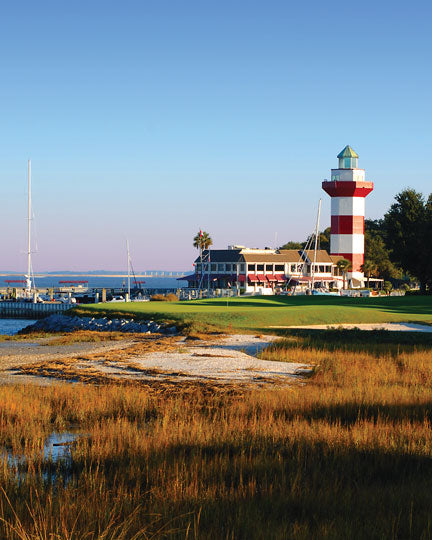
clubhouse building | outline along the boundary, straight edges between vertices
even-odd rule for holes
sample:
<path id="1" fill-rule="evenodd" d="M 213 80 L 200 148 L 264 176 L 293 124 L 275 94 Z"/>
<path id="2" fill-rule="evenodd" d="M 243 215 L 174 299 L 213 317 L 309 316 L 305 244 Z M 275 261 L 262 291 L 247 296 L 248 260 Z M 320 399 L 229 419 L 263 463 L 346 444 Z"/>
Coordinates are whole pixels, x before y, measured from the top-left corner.
<path id="1" fill-rule="evenodd" d="M 226 249 L 204 250 L 201 256 L 197 257 L 194 263 L 195 273 L 181 278 L 188 281 L 188 288 L 210 288 L 215 289 L 238 288 L 244 293 L 271 294 L 287 286 L 307 288 L 313 280 L 315 286 L 326 289 L 335 288 L 340 289 L 343 285 L 343 277 L 336 263 L 343 257 L 329 255 L 325 250 L 311 251 L 292 250 L 260 249 L 247 248 L 243 246 L 230 246 Z"/>

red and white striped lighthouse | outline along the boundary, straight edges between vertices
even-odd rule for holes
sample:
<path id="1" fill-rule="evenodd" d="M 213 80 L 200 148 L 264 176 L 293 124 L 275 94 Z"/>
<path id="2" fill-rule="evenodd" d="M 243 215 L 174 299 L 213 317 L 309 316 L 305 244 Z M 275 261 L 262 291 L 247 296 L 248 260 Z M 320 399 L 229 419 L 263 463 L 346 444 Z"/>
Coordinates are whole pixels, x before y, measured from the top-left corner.
<path id="1" fill-rule="evenodd" d="M 331 181 L 323 181 L 322 188 L 331 196 L 331 230 L 330 251 L 331 255 L 338 255 L 352 262 L 352 268 L 347 277 L 361 281 L 365 278 L 361 268 L 364 262 L 364 232 L 365 198 L 373 189 L 373 182 L 365 182 L 365 169 L 358 169 L 358 154 L 348 145 L 338 154 L 339 168 L 331 170 Z"/>

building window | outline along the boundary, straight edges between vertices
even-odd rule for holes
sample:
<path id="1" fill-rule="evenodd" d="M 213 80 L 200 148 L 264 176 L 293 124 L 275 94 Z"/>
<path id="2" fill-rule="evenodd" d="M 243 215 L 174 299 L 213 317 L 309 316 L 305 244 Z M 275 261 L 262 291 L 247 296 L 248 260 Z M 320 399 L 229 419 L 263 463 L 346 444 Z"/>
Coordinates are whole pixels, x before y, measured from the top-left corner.
<path id="1" fill-rule="evenodd" d="M 324 273 L 325 272 L 325 268 L 322 264 L 322 266 L 319 266 L 319 271 L 320 273 Z"/>
<path id="2" fill-rule="evenodd" d="M 211 271 L 216 271 L 217 267 L 217 265 L 213 263 L 211 265 Z"/>
<path id="3" fill-rule="evenodd" d="M 289 271 L 294 272 L 298 271 L 297 270 L 297 265 L 295 264 L 291 264 L 291 270 Z"/>
<path id="4" fill-rule="evenodd" d="M 257 265 L 257 271 L 264 271 L 264 265 Z"/>
<path id="5" fill-rule="evenodd" d="M 275 265 L 275 271 L 278 272 L 284 272 L 284 265 Z"/>
<path id="6" fill-rule="evenodd" d="M 248 271 L 251 272 L 255 272 L 255 265 L 253 264 L 248 264 Z"/>
<path id="7" fill-rule="evenodd" d="M 203 268 L 205 272 L 207 272 L 209 268 L 209 267 L 208 263 L 204 263 Z"/>
<path id="8" fill-rule="evenodd" d="M 229 272 L 231 271 L 231 264 L 226 264 L 226 271 Z"/>
<path id="9" fill-rule="evenodd" d="M 245 272 L 245 264 L 240 264 L 240 272 Z M 234 271 L 234 266 L 236 265 L 233 265 L 233 269 Z"/>
<path id="10" fill-rule="evenodd" d="M 200 272 L 202 267 L 201 263 L 197 263 L 196 266 L 197 273 L 198 272 Z"/>
<path id="11" fill-rule="evenodd" d="M 267 264 L 266 267 L 265 266 L 267 272 L 273 272 L 273 265 L 271 264 Z"/>
<path id="12" fill-rule="evenodd" d="M 218 264 L 218 268 L 217 266 L 218 271 L 222 271 L 222 273 L 225 269 L 225 265 L 223 264 Z"/>

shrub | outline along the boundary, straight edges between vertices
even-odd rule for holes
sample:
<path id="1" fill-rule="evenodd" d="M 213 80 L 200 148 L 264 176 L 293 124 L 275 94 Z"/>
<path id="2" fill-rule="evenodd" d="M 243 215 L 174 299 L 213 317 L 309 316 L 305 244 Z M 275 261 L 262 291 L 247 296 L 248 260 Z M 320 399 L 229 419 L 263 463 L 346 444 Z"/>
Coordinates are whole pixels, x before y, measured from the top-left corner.
<path id="1" fill-rule="evenodd" d="M 170 302 L 177 301 L 180 299 L 175 295 L 176 294 L 170 293 L 166 295 L 160 294 L 156 294 L 152 296 L 151 296 L 150 300 L 153 301 L 166 301 Z"/>

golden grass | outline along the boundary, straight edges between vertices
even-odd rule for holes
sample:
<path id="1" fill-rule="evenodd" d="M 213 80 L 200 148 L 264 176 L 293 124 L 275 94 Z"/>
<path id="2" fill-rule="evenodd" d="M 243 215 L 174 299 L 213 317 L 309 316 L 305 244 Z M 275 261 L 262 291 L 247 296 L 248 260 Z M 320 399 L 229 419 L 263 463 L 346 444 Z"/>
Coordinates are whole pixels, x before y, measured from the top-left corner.
<path id="1" fill-rule="evenodd" d="M 352 342 L 337 346 L 330 333 L 327 340 L 296 336 L 273 345 L 263 353 L 264 358 L 315 364 L 313 376 L 292 386 L 253 391 L 244 386 L 160 385 L 143 388 L 135 386 L 56 386 L 45 388 L 18 386 L 0 387 L 0 444 L 28 458 L 19 470 L 0 463 L 0 484 L 5 489 L 0 498 L 0 536 L 8 540 L 20 538 L 198 538 L 202 539 L 423 538 L 432 537 L 432 494 L 430 488 L 432 480 L 432 349 L 391 336 L 387 349 L 378 343 Z M 83 435 L 71 449 L 71 460 L 56 463 L 43 458 L 41 451 L 44 439 L 52 430 L 78 429 Z"/>

